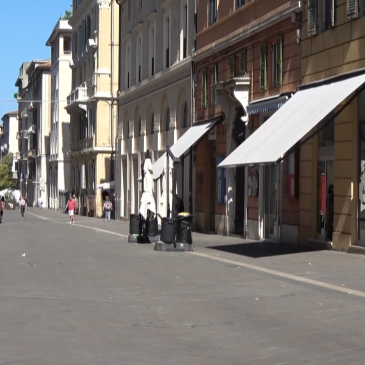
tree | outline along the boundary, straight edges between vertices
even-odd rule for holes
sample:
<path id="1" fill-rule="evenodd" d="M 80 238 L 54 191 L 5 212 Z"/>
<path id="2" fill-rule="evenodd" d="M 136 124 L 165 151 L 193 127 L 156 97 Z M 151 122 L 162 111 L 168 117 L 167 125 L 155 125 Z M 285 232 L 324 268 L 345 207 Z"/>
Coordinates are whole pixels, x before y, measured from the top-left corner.
<path id="1" fill-rule="evenodd" d="M 18 185 L 16 180 L 12 178 L 12 154 L 10 153 L 2 157 L 0 167 L 0 190 L 8 189 L 10 188 L 14 188 Z"/>

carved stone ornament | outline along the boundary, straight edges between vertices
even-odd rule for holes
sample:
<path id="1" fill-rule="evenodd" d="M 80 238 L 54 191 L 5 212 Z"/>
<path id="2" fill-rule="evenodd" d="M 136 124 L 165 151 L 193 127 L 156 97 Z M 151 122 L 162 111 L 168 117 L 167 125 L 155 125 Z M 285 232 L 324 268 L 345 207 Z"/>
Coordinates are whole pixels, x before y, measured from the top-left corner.
<path id="1" fill-rule="evenodd" d="M 97 0 L 97 4 L 99 5 L 99 8 L 109 8 L 111 3 L 111 0 Z"/>

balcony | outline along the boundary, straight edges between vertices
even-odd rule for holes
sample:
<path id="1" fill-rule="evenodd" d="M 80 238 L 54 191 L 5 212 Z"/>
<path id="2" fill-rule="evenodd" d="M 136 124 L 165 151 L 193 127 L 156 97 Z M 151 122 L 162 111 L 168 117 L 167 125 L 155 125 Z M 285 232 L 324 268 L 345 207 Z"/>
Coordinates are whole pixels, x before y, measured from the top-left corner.
<path id="1" fill-rule="evenodd" d="M 73 105 L 77 106 L 82 109 L 86 109 L 82 107 L 82 103 L 83 104 L 85 105 L 88 98 L 87 93 L 87 87 L 76 87 L 67 97 L 67 107 L 73 106 Z"/>

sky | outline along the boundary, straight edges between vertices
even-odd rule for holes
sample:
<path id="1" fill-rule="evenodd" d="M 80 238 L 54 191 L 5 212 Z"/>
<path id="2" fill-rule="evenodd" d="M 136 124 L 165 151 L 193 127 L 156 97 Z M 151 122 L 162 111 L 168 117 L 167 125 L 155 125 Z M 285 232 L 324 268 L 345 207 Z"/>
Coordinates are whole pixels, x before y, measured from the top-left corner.
<path id="1" fill-rule="evenodd" d="M 35 59 L 45 59 L 50 58 L 51 50 L 45 45 L 53 29 L 60 17 L 64 14 L 66 10 L 71 11 L 72 0 L 12 0 L 10 1 L 1 1 L 0 40 L 0 119 L 8 112 L 17 109 L 17 104 L 14 98 L 14 93 L 18 91 L 15 85 L 19 72 L 20 67 L 23 62 L 29 62 Z M 15 102 L 7 102 L 12 99 Z"/>

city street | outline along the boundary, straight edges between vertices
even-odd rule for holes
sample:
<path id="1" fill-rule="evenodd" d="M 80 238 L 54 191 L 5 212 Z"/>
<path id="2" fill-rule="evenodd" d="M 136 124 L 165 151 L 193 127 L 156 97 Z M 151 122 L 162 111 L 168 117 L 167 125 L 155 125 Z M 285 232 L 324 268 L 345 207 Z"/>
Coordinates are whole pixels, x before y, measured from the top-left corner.
<path id="1" fill-rule="evenodd" d="M 4 219 L 0 229 L 0 364 L 26 365 L 77 364 L 215 365 L 336 364 L 365 364 L 365 281 L 364 276 L 365 256 L 328 251 L 307 250 L 270 243 L 245 242 L 239 238 L 193 234 L 194 253 L 177 253 L 155 252 L 151 244 L 127 243 L 128 223 L 119 221 L 105 222 L 101 219 L 76 217 L 76 225 L 69 226 L 67 214 L 47 210 L 27 209 L 25 219 L 21 218 L 19 210 L 4 212 Z"/>

